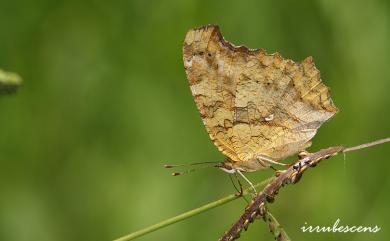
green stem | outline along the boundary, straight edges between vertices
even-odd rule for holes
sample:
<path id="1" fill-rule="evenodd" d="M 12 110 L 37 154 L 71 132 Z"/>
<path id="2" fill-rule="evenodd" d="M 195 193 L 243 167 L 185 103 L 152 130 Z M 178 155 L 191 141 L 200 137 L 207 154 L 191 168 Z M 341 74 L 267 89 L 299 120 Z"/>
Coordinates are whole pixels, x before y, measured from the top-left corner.
<path id="1" fill-rule="evenodd" d="M 181 214 L 163 221 L 132 233 L 119 238 L 113 241 L 125 241 L 132 240 L 136 238 L 140 237 L 146 234 L 157 230 L 175 223 L 191 217 L 206 211 L 222 205 L 232 201 L 239 198 L 240 196 L 233 194 L 230 195 L 216 201 L 212 202 L 200 207 Z M 274 179 L 274 176 L 254 185 L 255 187 L 264 186 Z M 251 193 L 251 188 L 244 189 L 243 195 L 247 195 L 247 194 Z"/>
<path id="2" fill-rule="evenodd" d="M 274 235 L 275 240 L 280 241 L 291 241 L 291 240 L 284 229 L 273 215 L 268 211 L 267 212 L 264 218 L 269 227 L 270 232 Z"/>

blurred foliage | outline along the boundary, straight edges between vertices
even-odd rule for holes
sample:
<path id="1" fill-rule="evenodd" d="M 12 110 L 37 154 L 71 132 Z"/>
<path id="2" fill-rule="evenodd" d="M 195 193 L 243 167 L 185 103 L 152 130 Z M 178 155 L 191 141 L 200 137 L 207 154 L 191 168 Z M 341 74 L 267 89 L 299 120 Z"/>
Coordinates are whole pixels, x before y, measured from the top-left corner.
<path id="1" fill-rule="evenodd" d="M 0 69 L 0 94 L 5 94 L 15 92 L 22 82 L 22 81 L 21 77 L 17 74 L 16 73 L 8 72 L 5 71 Z"/>
<path id="2" fill-rule="evenodd" d="M 182 42 L 188 28 L 218 22 L 226 39 L 234 43 L 279 53 L 296 61 L 312 54 L 325 83 L 332 88 L 332 98 L 341 111 L 333 119 L 322 127 L 314 139 L 313 150 L 332 145 L 353 145 L 389 136 L 390 43 L 390 1 L 379 0 L 358 2 L 329 0 L 205 1 L 140 1 L 101 1 L 1 0 L 0 5 L 0 67 L 20 74 L 24 79 L 23 88 L 15 95 L 0 99 L 0 164 L 0 240 L 22 241 L 110 240 L 216 199 L 234 191 L 226 173 L 210 168 L 186 176 L 172 177 L 161 167 L 165 163 L 183 163 L 224 160 L 222 156 L 209 140 L 192 99 L 183 68 L 181 53 Z M 388 173 L 390 152 L 388 145 L 364 150 L 335 158 L 306 174 L 300 184 L 283 189 L 276 202 L 269 207 L 293 240 L 385 240 L 390 238 L 389 222 L 390 180 Z M 247 203 L 239 200 L 141 238 L 139 240 L 216 240 L 239 216 Z M 314 234 L 302 233 L 300 227 L 304 225 L 332 225 L 338 217 L 344 225 L 382 226 L 380 233 Z M 239 240 L 273 240 L 264 222 L 255 222 Z M 255 182 L 273 174 L 271 170 L 247 175 Z"/>

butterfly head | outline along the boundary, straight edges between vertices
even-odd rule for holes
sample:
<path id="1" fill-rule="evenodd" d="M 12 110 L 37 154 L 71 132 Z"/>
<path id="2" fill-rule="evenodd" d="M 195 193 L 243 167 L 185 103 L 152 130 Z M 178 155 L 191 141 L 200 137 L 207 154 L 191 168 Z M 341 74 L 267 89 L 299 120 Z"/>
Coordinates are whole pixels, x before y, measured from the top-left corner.
<path id="1" fill-rule="evenodd" d="M 233 166 L 233 162 L 228 159 L 226 161 L 219 163 L 216 165 L 214 166 L 224 171 L 225 172 L 229 173 L 231 174 L 236 172 L 237 170 L 237 168 Z"/>

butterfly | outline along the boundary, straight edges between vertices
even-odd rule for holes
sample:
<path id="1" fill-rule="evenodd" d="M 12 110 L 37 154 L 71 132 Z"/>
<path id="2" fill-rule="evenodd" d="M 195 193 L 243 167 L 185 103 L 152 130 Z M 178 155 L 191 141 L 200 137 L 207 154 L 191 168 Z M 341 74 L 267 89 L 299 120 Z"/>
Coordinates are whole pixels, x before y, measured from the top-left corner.
<path id="1" fill-rule="evenodd" d="M 185 70 L 194 99 L 205 127 L 211 139 L 215 145 L 227 158 L 219 167 L 228 172 L 233 173 L 237 171 L 250 172 L 261 170 L 309 147 L 319 127 L 338 111 L 331 98 L 329 88 L 322 83 L 319 70 L 315 66 L 311 56 L 300 62 L 295 62 L 289 59 L 285 59 L 278 53 L 268 54 L 262 49 L 249 49 L 244 46 L 236 46 L 224 40 L 217 25 L 207 25 L 192 29 L 187 32 L 183 46 L 183 58 Z"/>

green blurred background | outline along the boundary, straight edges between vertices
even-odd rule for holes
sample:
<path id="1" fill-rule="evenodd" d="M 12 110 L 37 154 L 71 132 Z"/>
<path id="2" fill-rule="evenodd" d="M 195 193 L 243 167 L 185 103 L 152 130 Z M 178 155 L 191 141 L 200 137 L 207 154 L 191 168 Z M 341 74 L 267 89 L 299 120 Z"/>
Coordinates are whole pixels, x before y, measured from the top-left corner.
<path id="1" fill-rule="evenodd" d="M 0 241 L 110 240 L 235 192 L 226 173 L 212 168 L 179 177 L 171 177 L 169 171 L 162 168 L 163 163 L 186 163 L 224 160 L 210 140 L 203 126 L 189 90 L 182 62 L 181 47 L 187 29 L 209 23 L 219 23 L 226 40 L 254 48 L 263 47 L 270 53 L 277 51 L 284 56 L 297 61 L 312 55 L 325 83 L 332 88 L 333 100 L 341 111 L 319 130 L 311 150 L 334 145 L 353 145 L 389 136 L 390 74 L 390 1 L 343 1 L 333 0 L 311 1 L 282 0 L 272 1 L 104 1 L 0 0 L 0 68 L 19 73 L 24 79 L 24 84 L 16 95 L 0 97 Z M 285 187 L 270 208 L 294 240 L 385 240 L 390 238 L 390 214 L 389 144 L 360 151 L 335 157 L 307 173 L 298 185 Z M 246 202 L 238 200 L 143 237 L 138 240 L 216 240 L 242 214 Z M 343 225 L 381 226 L 380 233 L 315 234 L 302 233 L 300 229 L 303 224 L 332 226 L 338 217 Z M 273 240 L 264 223 L 257 220 L 239 240 Z M 247 175 L 255 182 L 272 175 L 272 170 Z"/>

